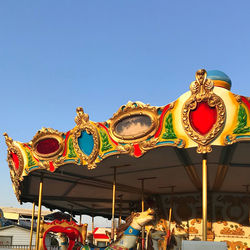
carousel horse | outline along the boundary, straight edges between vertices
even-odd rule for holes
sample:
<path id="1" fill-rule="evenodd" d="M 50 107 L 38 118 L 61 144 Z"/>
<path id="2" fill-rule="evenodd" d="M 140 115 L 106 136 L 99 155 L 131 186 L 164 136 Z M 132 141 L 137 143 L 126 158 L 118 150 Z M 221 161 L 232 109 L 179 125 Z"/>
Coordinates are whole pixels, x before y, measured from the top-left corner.
<path id="1" fill-rule="evenodd" d="M 77 240 L 74 236 L 75 235 L 64 233 L 66 232 L 58 232 L 57 235 L 57 239 L 59 244 L 60 250 L 71 250 L 75 248 L 75 244 L 76 242 L 80 242 L 78 238 Z"/>
<path id="2" fill-rule="evenodd" d="M 155 249 L 162 250 L 173 250 L 180 249 L 181 244 L 183 237 L 182 235 L 176 235 L 174 229 L 172 229 L 172 232 L 169 231 L 167 226 L 164 220 L 162 219 L 161 219 L 155 223 L 155 225 L 150 227 L 150 230 L 148 230 L 149 240 L 149 244 L 150 242 L 148 249 L 150 250 L 152 249 L 157 250 Z"/>
<path id="3" fill-rule="evenodd" d="M 166 232 L 161 230 L 157 230 L 153 228 L 149 231 L 148 235 L 148 239 L 147 250 L 158 250 L 159 248 L 159 241 L 163 239 L 163 238 L 166 234 Z"/>
<path id="4" fill-rule="evenodd" d="M 79 248 L 85 250 L 99 250 L 103 249 L 107 250 L 118 249 L 122 249 L 124 250 L 133 248 L 136 244 L 138 237 L 143 226 L 144 226 L 153 219 L 154 215 L 154 210 L 150 209 L 146 210 L 148 211 L 138 213 L 134 213 L 126 219 L 126 223 L 121 225 L 117 230 L 117 240 L 113 243 L 107 247 L 103 248 L 93 248 L 87 245 L 83 245 L 78 243 L 76 243 L 74 248 Z"/>
<path id="5" fill-rule="evenodd" d="M 67 250 L 69 245 L 68 241 L 68 237 L 67 236 L 65 233 L 57 233 L 57 237 L 59 244 L 60 249 L 63 250 Z"/>
<path id="6" fill-rule="evenodd" d="M 167 246 L 167 250 L 177 250 L 181 249 L 182 243 L 182 241 L 188 239 L 188 235 L 183 228 L 177 225 L 177 226 L 175 227 L 179 229 L 179 233 L 177 234 L 175 233 L 175 229 L 173 229 L 171 235 L 170 234 L 169 245 Z"/>

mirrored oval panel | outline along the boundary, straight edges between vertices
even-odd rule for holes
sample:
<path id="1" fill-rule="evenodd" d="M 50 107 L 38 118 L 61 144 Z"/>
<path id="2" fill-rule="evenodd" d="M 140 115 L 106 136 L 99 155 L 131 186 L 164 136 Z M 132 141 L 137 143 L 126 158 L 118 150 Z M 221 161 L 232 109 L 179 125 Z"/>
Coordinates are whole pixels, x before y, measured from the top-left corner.
<path id="1" fill-rule="evenodd" d="M 146 115 L 134 115 L 125 118 L 116 123 L 115 128 L 115 132 L 116 134 L 125 138 L 127 137 L 128 138 L 133 137 L 137 138 L 141 136 L 146 134 L 151 131 L 152 125 L 152 121 L 150 117 Z"/>

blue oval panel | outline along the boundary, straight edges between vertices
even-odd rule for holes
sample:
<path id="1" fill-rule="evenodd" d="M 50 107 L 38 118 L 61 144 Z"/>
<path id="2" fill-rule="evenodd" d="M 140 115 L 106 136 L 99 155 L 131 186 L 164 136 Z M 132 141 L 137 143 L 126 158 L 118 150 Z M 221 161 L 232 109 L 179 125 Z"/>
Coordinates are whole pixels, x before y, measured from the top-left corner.
<path id="1" fill-rule="evenodd" d="M 94 142 L 92 134 L 88 134 L 85 130 L 81 132 L 81 135 L 82 136 L 78 137 L 78 144 L 82 152 L 88 156 L 92 153 L 94 146 Z"/>

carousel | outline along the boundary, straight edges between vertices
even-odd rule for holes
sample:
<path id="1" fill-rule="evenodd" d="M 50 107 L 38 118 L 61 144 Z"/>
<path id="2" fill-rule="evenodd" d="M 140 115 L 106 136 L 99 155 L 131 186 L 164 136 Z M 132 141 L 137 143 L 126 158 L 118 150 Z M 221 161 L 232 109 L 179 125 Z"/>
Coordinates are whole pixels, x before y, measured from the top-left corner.
<path id="1" fill-rule="evenodd" d="M 207 71 L 203 69 L 197 71 L 188 91 L 171 103 L 161 107 L 152 106 L 139 102 L 129 102 L 121 107 L 110 119 L 104 122 L 92 122 L 81 107 L 77 108 L 76 126 L 67 132 L 60 132 L 51 128 L 43 128 L 35 134 L 32 140 L 26 143 L 15 141 L 5 133 L 5 138 L 8 149 L 7 158 L 14 191 L 19 202 L 31 202 L 37 205 L 41 214 L 41 205 L 51 209 L 55 209 L 75 215 L 103 216 L 112 219 L 112 230 L 111 239 L 115 237 L 114 218 L 125 218 L 135 211 L 142 211 L 147 220 L 139 225 L 143 226 L 151 217 L 153 208 L 155 219 L 176 237 L 194 240 L 227 242 L 229 249 L 247 249 L 250 245 L 250 128 L 250 98 L 234 94 L 230 91 L 232 82 L 227 75 L 217 70 Z M 43 242 L 44 235 L 53 227 L 60 231 L 55 223 L 62 225 L 63 222 L 55 222 L 50 228 L 38 219 L 37 227 L 36 249 L 45 249 Z M 73 240 L 77 239 L 83 243 L 86 238 L 86 225 L 77 225 L 73 222 L 63 228 L 69 228 L 74 234 Z M 144 239 L 144 227 L 136 229 L 142 231 L 142 239 Z M 132 233 L 127 228 L 127 234 Z"/>

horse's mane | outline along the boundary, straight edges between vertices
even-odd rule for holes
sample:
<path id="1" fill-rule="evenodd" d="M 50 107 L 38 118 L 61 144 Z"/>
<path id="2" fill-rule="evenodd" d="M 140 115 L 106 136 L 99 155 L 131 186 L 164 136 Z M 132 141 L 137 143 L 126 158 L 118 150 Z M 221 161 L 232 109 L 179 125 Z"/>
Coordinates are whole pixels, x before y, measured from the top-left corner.
<path id="1" fill-rule="evenodd" d="M 125 219 L 125 223 L 121 224 L 116 230 L 117 240 L 119 240 L 122 236 L 125 230 L 129 227 L 132 222 L 134 218 L 135 217 L 139 216 L 139 213 L 133 213 Z"/>

